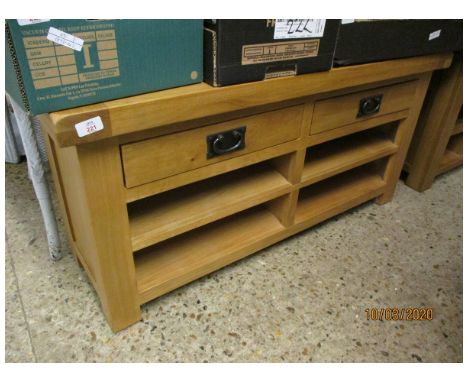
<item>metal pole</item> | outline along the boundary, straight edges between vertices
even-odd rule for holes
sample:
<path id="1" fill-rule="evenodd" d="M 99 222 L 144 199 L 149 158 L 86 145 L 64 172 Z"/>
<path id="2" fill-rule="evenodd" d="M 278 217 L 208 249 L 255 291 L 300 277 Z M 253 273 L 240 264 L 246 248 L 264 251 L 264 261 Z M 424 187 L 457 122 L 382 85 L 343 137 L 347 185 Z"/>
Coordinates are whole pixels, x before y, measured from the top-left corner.
<path id="1" fill-rule="evenodd" d="M 42 214 L 48 241 L 50 255 L 53 260 L 57 260 L 62 257 L 60 240 L 58 232 L 57 224 L 52 204 L 50 194 L 43 164 L 33 128 L 30 114 L 26 112 L 10 97 L 8 97 L 13 108 L 14 114 L 21 137 L 27 159 L 28 173 L 33 185 L 40 207 Z"/>

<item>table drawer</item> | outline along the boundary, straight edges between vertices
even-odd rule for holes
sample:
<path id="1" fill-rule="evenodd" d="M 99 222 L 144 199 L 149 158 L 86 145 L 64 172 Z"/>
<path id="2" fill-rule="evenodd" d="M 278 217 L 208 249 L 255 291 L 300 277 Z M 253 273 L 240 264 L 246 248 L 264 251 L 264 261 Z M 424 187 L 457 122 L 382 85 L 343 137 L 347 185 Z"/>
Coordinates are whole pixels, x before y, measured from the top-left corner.
<path id="1" fill-rule="evenodd" d="M 303 104 L 225 122 L 133 143 L 122 145 L 121 150 L 126 186 L 132 187 L 188 171 L 283 143 L 299 138 L 303 114 Z"/>
<path id="2" fill-rule="evenodd" d="M 356 122 L 372 118 L 378 116 L 410 108 L 415 92 L 417 81 L 411 81 L 395 85 L 387 86 L 318 101 L 315 104 L 310 133 L 311 135 L 343 126 Z"/>

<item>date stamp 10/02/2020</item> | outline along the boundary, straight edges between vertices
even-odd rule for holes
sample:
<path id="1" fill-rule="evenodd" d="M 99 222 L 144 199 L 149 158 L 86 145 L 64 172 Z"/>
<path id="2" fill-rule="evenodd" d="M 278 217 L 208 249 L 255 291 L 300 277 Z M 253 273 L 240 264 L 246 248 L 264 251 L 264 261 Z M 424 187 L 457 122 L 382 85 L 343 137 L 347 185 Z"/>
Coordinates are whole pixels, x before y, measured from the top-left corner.
<path id="1" fill-rule="evenodd" d="M 393 307 L 395 308 L 386 307 L 388 308 L 378 308 L 375 307 L 371 308 L 366 308 L 364 311 L 366 315 L 367 320 L 377 321 L 384 321 L 382 320 L 391 321 L 432 321 L 433 317 L 433 308 L 417 308 L 411 307 L 399 308 Z"/>

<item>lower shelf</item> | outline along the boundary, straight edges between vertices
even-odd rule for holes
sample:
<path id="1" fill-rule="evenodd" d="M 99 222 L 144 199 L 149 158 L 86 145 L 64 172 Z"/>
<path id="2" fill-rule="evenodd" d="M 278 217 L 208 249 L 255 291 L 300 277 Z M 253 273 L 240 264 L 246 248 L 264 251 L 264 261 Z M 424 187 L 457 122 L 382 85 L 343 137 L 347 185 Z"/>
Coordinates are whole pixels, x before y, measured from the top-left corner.
<path id="1" fill-rule="evenodd" d="M 452 151 L 448 150 L 446 150 L 443 157 L 440 165 L 438 170 L 438 174 L 441 174 L 461 165 L 463 161 L 463 160 L 462 156 Z"/>
<path id="2" fill-rule="evenodd" d="M 390 155 L 395 153 L 398 149 L 398 145 L 393 142 L 392 133 L 394 133 L 394 124 L 389 124 L 330 141 L 316 146 L 310 147 L 307 151 L 301 182 L 303 186 L 309 185 L 330 177 L 337 174 Z"/>
<path id="3" fill-rule="evenodd" d="M 221 175 L 132 203 L 128 206 L 133 251 L 137 251 L 149 246 L 238 212 L 285 194 L 290 190 L 291 186 L 282 175 L 266 163 L 262 163 Z"/>
<path id="4" fill-rule="evenodd" d="M 263 206 L 259 206 L 169 240 L 138 252 L 134 254 L 138 290 L 141 304 L 244 257 L 270 244 L 265 241 L 285 230 L 275 216 Z"/>
<path id="5" fill-rule="evenodd" d="M 463 134 L 459 132 L 459 134 L 451 136 L 445 151 L 438 170 L 437 175 L 448 171 L 462 164 L 463 160 Z"/>
<path id="6" fill-rule="evenodd" d="M 315 184 L 300 189 L 294 224 L 285 228 L 268 208 L 269 204 L 263 204 L 238 213 L 164 241 L 134 253 L 137 287 L 140 305 L 253 253 L 297 232 L 373 198 L 383 193 L 385 184 L 380 175 L 385 159 L 380 160 L 351 170 Z"/>
<path id="7" fill-rule="evenodd" d="M 328 218 L 376 197 L 382 193 L 385 187 L 385 183 L 378 171 L 366 166 L 355 169 L 320 182 L 314 185 L 301 189 L 298 202 L 295 219 L 295 223 L 300 223 L 315 224 Z"/>
<path id="8" fill-rule="evenodd" d="M 300 190 L 296 216 L 294 225 L 285 228 L 264 204 L 239 213 L 136 252 L 134 255 L 139 303 L 142 304 L 255 252 L 306 228 L 375 197 L 383 192 L 385 185 L 376 168 L 367 165 L 304 188 Z"/>

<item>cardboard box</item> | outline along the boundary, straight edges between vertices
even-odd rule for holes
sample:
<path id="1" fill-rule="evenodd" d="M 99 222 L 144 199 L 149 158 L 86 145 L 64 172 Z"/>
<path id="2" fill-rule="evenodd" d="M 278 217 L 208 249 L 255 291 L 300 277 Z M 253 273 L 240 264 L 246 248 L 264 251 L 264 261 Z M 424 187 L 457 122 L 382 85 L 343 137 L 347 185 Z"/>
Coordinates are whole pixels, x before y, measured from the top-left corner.
<path id="1" fill-rule="evenodd" d="M 340 20 L 308 19 L 290 19 L 276 20 L 272 19 L 242 20 L 219 20 L 205 20 L 204 43 L 204 81 L 215 86 L 221 86 L 245 82 L 257 81 L 280 76 L 295 75 L 331 69 Z"/>
<path id="2" fill-rule="evenodd" d="M 203 30 L 202 20 L 23 20 L 7 20 L 6 45 L 6 90 L 19 104 L 23 104 L 33 115 L 48 112 L 184 85 L 202 82 L 202 46 Z M 61 35 L 62 31 L 69 35 Z"/>
<path id="3" fill-rule="evenodd" d="M 462 50 L 462 20 L 439 20 L 431 19 L 417 20 L 347 20 L 340 26 L 334 61 L 335 65 L 346 65 L 430 54 Z"/>

